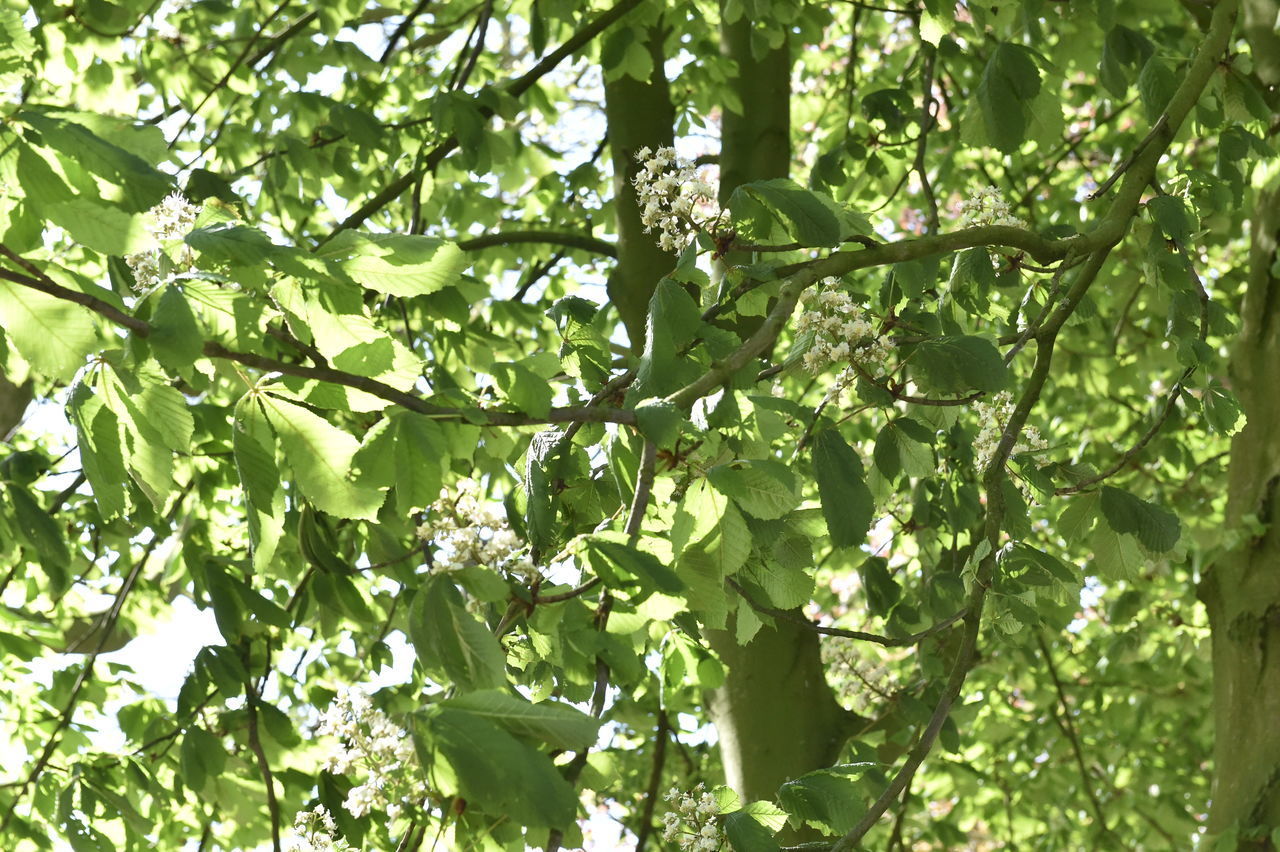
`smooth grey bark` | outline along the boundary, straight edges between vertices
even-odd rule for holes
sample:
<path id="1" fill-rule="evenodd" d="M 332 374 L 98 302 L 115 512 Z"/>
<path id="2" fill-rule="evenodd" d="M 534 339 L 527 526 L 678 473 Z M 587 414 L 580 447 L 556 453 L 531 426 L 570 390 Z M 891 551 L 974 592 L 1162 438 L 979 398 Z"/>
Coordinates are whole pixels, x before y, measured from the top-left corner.
<path id="1" fill-rule="evenodd" d="M 718 734 L 726 781 L 745 801 L 774 798 L 782 782 L 834 763 L 855 719 L 839 705 L 826 681 L 817 634 L 800 625 L 782 620 L 763 628 L 747 645 L 738 645 L 733 616 L 725 631 L 707 631 L 708 642 L 726 666 L 726 683 L 712 694 L 708 708 Z M 744 18 L 722 26 L 722 53 L 737 65 L 737 73 L 729 82 L 744 108 L 740 115 L 726 108 L 722 120 L 720 163 L 720 198 L 723 205 L 737 186 L 750 181 L 787 177 L 790 170 L 790 48 L 788 43 L 759 57 L 752 55 L 752 32 L 761 25 Z M 783 835 L 780 840 L 810 839 Z"/>
<path id="2" fill-rule="evenodd" d="M 654 148 L 673 145 L 675 113 L 664 71 L 663 33 L 660 24 L 648 30 L 648 49 L 653 61 L 653 70 L 649 80 L 643 81 L 627 76 L 605 84 L 607 130 L 614 176 L 614 201 L 618 234 L 617 249 L 618 261 L 607 282 L 607 291 L 625 326 L 632 351 L 638 353 L 643 349 L 648 305 L 658 280 L 674 267 L 675 256 L 659 249 L 655 234 L 645 234 L 633 181 L 638 168 L 636 152 L 645 147 Z"/>
<path id="3" fill-rule="evenodd" d="M 1241 832 L 1240 849 L 1274 849 L 1262 836 L 1280 827 L 1280 492 L 1280 432 L 1280 314 L 1280 279 L 1272 274 L 1280 238 L 1280 182 L 1274 182 L 1257 198 L 1252 225 L 1250 272 L 1243 308 L 1240 337 L 1232 358 L 1232 380 L 1248 422 L 1232 440 L 1226 525 L 1240 536 L 1236 546 L 1212 565 L 1199 591 L 1207 607 L 1213 635 L 1214 707 L 1214 783 L 1208 828 L 1211 836 L 1234 830 Z"/>

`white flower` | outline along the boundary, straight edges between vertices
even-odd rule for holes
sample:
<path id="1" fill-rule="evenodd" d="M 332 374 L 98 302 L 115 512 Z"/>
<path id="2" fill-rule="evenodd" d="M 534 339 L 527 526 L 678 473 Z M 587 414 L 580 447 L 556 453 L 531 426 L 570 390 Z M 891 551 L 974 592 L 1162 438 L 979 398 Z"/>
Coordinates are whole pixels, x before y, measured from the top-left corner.
<path id="1" fill-rule="evenodd" d="M 686 794 L 673 787 L 664 798 L 676 806 L 663 815 L 663 838 L 670 843 L 674 843 L 684 852 L 713 852 L 720 849 L 726 841 L 722 828 L 714 818 L 720 813 L 714 794 L 705 790 L 704 784 L 699 784 Z"/>
<path id="2" fill-rule="evenodd" d="M 806 298 L 806 309 L 799 316 L 796 325 L 798 333 L 812 333 L 812 343 L 802 356 L 802 362 L 806 369 L 816 374 L 830 365 L 856 363 L 875 376 L 883 374 L 894 350 L 892 343 L 886 336 L 876 337 L 874 326 L 865 318 L 861 309 L 836 278 L 825 278 L 820 284 L 820 289 Z"/>
<path id="3" fill-rule="evenodd" d="M 190 248 L 184 245 L 168 251 L 162 248 L 130 255 L 123 258 L 135 277 L 135 289 L 141 292 L 148 292 L 169 281 L 176 275 L 189 270 L 194 263 Z M 190 203 L 178 192 L 170 194 L 148 212 L 147 230 L 161 243 L 170 243 L 182 240 L 193 228 L 200 211 L 198 207 Z"/>
<path id="4" fill-rule="evenodd" d="M 979 470 L 985 470 L 991 463 L 1008 420 L 1013 410 L 1012 395 L 1005 390 L 993 396 L 989 400 L 976 402 L 974 408 L 981 424 L 978 434 L 974 442 L 975 461 Z M 1024 426 L 1022 431 L 1012 450 L 1012 454 L 1042 452 L 1049 446 L 1035 426 Z"/>
<path id="5" fill-rule="evenodd" d="M 672 147 L 660 147 L 655 153 L 646 146 L 638 151 L 636 157 L 641 166 L 633 181 L 641 211 L 641 219 L 647 233 L 656 232 L 658 245 L 665 251 L 678 252 L 684 248 L 698 231 L 713 230 L 721 212 L 714 202 L 715 190 L 709 183 L 698 177 L 692 164 L 678 159 Z"/>
<path id="6" fill-rule="evenodd" d="M 394 821 L 411 802 L 423 800 L 424 792 L 420 784 L 413 746 L 408 734 L 373 704 L 369 697 L 359 689 L 342 688 L 332 706 L 325 711 L 317 728 L 317 734 L 336 738 L 338 742 L 321 766 L 326 771 L 342 775 L 361 774 L 363 783 L 355 784 L 349 791 L 343 806 L 354 816 L 360 817 L 376 810 L 384 811 Z"/>
<path id="7" fill-rule="evenodd" d="M 351 848 L 345 839 L 336 837 L 336 822 L 323 805 L 317 805 L 312 811 L 300 811 L 295 817 L 293 829 L 295 834 L 288 839 L 286 848 L 292 852 L 345 852 Z"/>
<path id="8" fill-rule="evenodd" d="M 1008 202 L 1004 200 L 999 189 L 993 186 L 985 186 L 972 191 L 969 196 L 961 205 L 961 226 L 966 227 L 982 225 L 1003 225 L 1017 227 L 1025 227 L 1025 222 L 1012 215 Z"/>

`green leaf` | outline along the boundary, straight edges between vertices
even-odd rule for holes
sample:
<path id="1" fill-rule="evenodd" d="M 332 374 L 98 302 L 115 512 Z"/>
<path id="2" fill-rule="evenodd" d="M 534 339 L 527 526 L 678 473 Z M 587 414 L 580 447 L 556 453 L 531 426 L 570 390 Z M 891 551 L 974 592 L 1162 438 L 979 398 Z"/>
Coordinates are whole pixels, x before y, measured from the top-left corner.
<path id="1" fill-rule="evenodd" d="M 569 445 L 562 430 L 554 429 L 536 433 L 531 439 L 526 454 L 526 461 L 523 482 L 526 494 L 525 526 L 528 537 L 536 553 L 551 546 L 557 541 L 558 529 L 556 525 L 556 500 L 552 485 L 556 479 L 562 455 L 568 452 Z"/>
<path id="2" fill-rule="evenodd" d="M 246 504 L 246 519 L 255 570 L 262 570 L 270 563 L 283 533 L 285 516 L 283 491 L 275 453 L 275 439 L 264 413 L 251 395 L 245 395 L 237 404 L 233 421 L 232 440 L 233 453 Z"/>
<path id="3" fill-rule="evenodd" d="M 1098 525 L 1089 540 L 1093 550 L 1092 572 L 1105 580 L 1121 580 L 1132 581 L 1138 579 L 1140 570 L 1146 561 L 1136 539 L 1132 535 L 1120 533 L 1105 525 Z"/>
<path id="4" fill-rule="evenodd" d="M 1118 533 L 1133 534 L 1149 550 L 1156 553 L 1167 552 L 1175 546 L 1180 536 L 1180 522 L 1175 514 L 1156 505 L 1140 499 L 1118 488 L 1103 485 L 1101 496 L 1101 511 L 1111 529 Z"/>
<path id="5" fill-rule="evenodd" d="M 499 387 L 517 410 L 536 418 L 545 418 L 551 407 L 554 393 L 549 383 L 522 364 L 516 363 L 495 363 L 490 369 Z"/>
<path id="6" fill-rule="evenodd" d="M 660 448 L 671 446 L 678 436 L 685 417 L 677 406 L 661 398 L 650 398 L 637 404 L 635 408 L 638 428 L 642 434 Z"/>
<path id="7" fill-rule="evenodd" d="M 956 304 L 969 313 L 980 316 L 986 316 L 990 305 L 990 294 L 996 283 L 996 276 L 988 250 L 979 246 L 959 252 L 953 263 L 947 289 Z"/>
<path id="8" fill-rule="evenodd" d="M 443 469 L 447 463 L 449 455 L 441 426 L 426 416 L 412 412 L 402 412 L 394 416 L 395 430 L 394 462 L 395 466 L 396 505 L 401 514 L 407 516 L 412 510 L 426 507 L 439 498 Z"/>
<path id="9" fill-rule="evenodd" d="M 977 88 L 976 93 L 988 140 L 997 149 L 1007 154 L 1017 151 L 1026 137 L 1028 114 L 1026 104 L 1034 99 L 1040 89 L 1040 71 L 1030 50 L 1021 45 L 1006 42 L 998 45 L 990 57 Z"/>
<path id="10" fill-rule="evenodd" d="M 642 355 L 633 392 L 639 396 L 658 396 L 678 387 L 682 382 L 682 374 L 689 365 L 688 361 L 677 357 L 692 341 L 702 323 L 698 306 L 683 286 L 670 278 L 665 277 L 660 280 L 650 300 L 646 329 L 645 349 Z"/>
<path id="11" fill-rule="evenodd" d="M 1060 515 L 1056 529 L 1069 543 L 1082 542 L 1093 527 L 1096 520 L 1100 495 L 1095 491 L 1074 496 Z"/>
<path id="12" fill-rule="evenodd" d="M 637 549 L 621 541 L 608 538 L 606 532 L 585 537 L 585 544 L 592 567 L 609 586 L 626 585 L 628 577 L 638 579 L 643 589 L 659 591 L 668 594 L 677 594 L 684 590 L 684 585 L 675 572 L 651 554 Z"/>
<path id="13" fill-rule="evenodd" d="M 100 346 L 95 315 L 82 306 L 5 280 L 0 280 L 0 324 L 8 341 L 39 375 L 55 380 L 66 381 L 84 364 L 87 356 Z"/>
<path id="14" fill-rule="evenodd" d="M 771 460 L 739 460 L 716 466 L 708 471 L 707 478 L 718 490 L 734 499 L 737 504 L 750 515 L 766 520 L 781 518 L 797 506 L 800 499 L 797 493 L 794 477 L 786 466 L 779 462 Z"/>
<path id="15" fill-rule="evenodd" d="M 196 229 L 185 237 L 185 242 L 209 260 L 234 266 L 257 266 L 280 251 L 265 234 L 254 228 L 232 223 L 219 223 L 206 227 Z"/>
<path id="16" fill-rule="evenodd" d="M 1159 195 L 1147 202 L 1147 207 L 1165 237 L 1181 245 L 1186 245 L 1196 227 L 1185 202 L 1176 195 Z"/>
<path id="17" fill-rule="evenodd" d="M 82 466 L 104 519 L 111 519 L 123 512 L 127 505 L 126 481 L 128 477 L 121 448 L 119 420 L 102 399 L 81 382 L 72 387 L 68 405 L 69 418 L 76 429 Z"/>
<path id="18" fill-rule="evenodd" d="M 470 265 L 467 256 L 452 243 L 433 237 L 394 234 L 378 235 L 348 233 L 330 242 L 320 254 L 332 256 L 340 251 L 347 256 L 339 265 L 351 279 L 366 287 L 388 295 L 410 297 L 429 294 L 454 285 L 462 271 Z"/>
<path id="19" fill-rule="evenodd" d="M 255 393 L 279 439 L 280 446 L 303 494 L 322 511 L 335 517 L 373 520 L 385 497 L 383 491 L 357 485 L 352 478 L 352 459 L 359 446 L 355 438 L 303 407 L 269 393 Z"/>
<path id="20" fill-rule="evenodd" d="M 776 852 L 780 848 L 771 831 L 743 810 L 726 815 L 723 821 L 727 838 L 735 852 Z"/>
<path id="21" fill-rule="evenodd" d="M 854 451 L 834 429 L 827 429 L 814 436 L 812 446 L 814 473 L 818 485 L 823 513 L 833 546 L 840 548 L 857 547 L 863 543 L 873 518 L 874 504 L 871 493 L 864 481 L 862 463 Z"/>
<path id="22" fill-rule="evenodd" d="M 9 483 L 6 488 L 18 530 L 22 536 L 39 554 L 41 563 L 50 579 L 50 590 L 55 595 L 61 595 L 69 587 L 70 577 L 67 570 L 71 560 L 63 532 L 54 520 L 28 491 L 20 485 Z"/>
<path id="23" fill-rule="evenodd" d="M 1157 55 L 1152 55 L 1145 63 L 1138 77 L 1138 89 L 1148 120 L 1154 122 L 1158 120 L 1178 86 L 1179 80 L 1167 62 Z"/>
<path id="24" fill-rule="evenodd" d="M 736 218 L 745 207 L 744 201 L 751 200 L 779 219 L 784 230 L 802 246 L 836 246 L 842 237 L 839 221 L 833 209 L 833 203 L 814 192 L 803 188 L 788 179 L 772 179 L 743 184 L 735 189 L 729 200 L 729 206 Z"/>
<path id="25" fill-rule="evenodd" d="M 871 764 L 847 764 L 809 773 L 783 784 L 778 791 L 778 801 L 794 820 L 839 835 L 848 832 L 856 822 L 861 810 L 862 793 L 857 778 Z"/>
<path id="26" fill-rule="evenodd" d="M 180 287 L 175 284 L 160 289 L 156 306 L 151 319 L 151 332 L 147 339 L 158 362 L 167 369 L 180 372 L 190 367 L 201 356 L 203 344 L 202 334 L 190 305 Z"/>
<path id="27" fill-rule="evenodd" d="M 142 214 L 131 214 L 111 205 L 97 203 L 84 197 L 45 206 L 45 213 L 50 220 L 66 230 L 75 242 L 107 255 L 126 255 L 154 247 L 156 243 L 147 230 Z"/>
<path id="28" fill-rule="evenodd" d="M 509 693 L 491 690 L 483 690 L 455 697 L 439 703 L 441 707 L 464 710 L 474 716 L 486 718 L 500 725 L 512 734 L 537 740 L 558 749 L 577 750 L 588 748 L 595 743 L 601 722 L 573 707 L 550 701 L 534 703 Z"/>
<path id="29" fill-rule="evenodd" d="M 996 347 L 986 338 L 974 336 L 944 336 L 923 341 L 916 348 L 911 362 L 920 371 L 923 382 L 932 390 L 948 393 L 962 393 L 975 390 L 991 392 L 1003 389 L 1008 381 L 1008 371 Z"/>
<path id="30" fill-rule="evenodd" d="M 463 691 L 497 689 L 506 685 L 506 655 L 497 639 L 487 627 L 467 612 L 463 598 L 447 575 L 435 574 L 427 581 L 425 588 L 415 596 L 410 612 L 409 634 L 423 668 L 434 677 L 444 676 L 442 684 L 453 684 Z"/>
<path id="31" fill-rule="evenodd" d="M 460 709 L 441 708 L 431 713 L 427 723 L 430 740 L 449 763 L 457 780 L 458 791 L 470 806 L 513 821 L 519 825 L 544 828 L 567 828 L 572 824 L 577 810 L 577 794 L 547 756 L 517 739 L 493 721 Z"/>
<path id="32" fill-rule="evenodd" d="M 1200 401 L 1206 422 L 1217 434 L 1228 435 L 1235 433 L 1241 415 L 1241 406 L 1234 393 L 1223 384 L 1221 380 L 1215 378 L 1211 380 L 1203 390 Z"/>

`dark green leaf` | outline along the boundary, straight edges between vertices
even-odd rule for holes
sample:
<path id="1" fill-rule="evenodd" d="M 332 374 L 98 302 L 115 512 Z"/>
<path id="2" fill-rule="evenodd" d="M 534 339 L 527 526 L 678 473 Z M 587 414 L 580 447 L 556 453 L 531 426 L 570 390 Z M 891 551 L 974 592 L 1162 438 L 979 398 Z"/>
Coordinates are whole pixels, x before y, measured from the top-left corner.
<path id="1" fill-rule="evenodd" d="M 862 463 L 854 451 L 834 429 L 827 429 L 814 436 L 812 450 L 815 477 L 818 484 L 823 513 L 834 547 L 858 547 L 864 540 L 873 517 L 874 505 L 871 493 L 864 481 Z"/>
<path id="2" fill-rule="evenodd" d="M 1118 488 L 1103 485 L 1101 499 L 1101 510 L 1111 529 L 1118 533 L 1134 534 L 1148 550 L 1158 553 L 1170 551 L 1176 544 L 1180 535 L 1180 522 L 1175 514 L 1154 504 L 1140 499 Z"/>

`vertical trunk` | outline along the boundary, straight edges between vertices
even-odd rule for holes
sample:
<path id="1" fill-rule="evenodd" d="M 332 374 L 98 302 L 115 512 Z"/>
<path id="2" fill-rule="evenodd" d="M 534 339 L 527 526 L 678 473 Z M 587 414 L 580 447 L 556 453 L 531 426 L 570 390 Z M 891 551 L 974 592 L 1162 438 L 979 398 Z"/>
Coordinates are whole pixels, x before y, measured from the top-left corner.
<path id="1" fill-rule="evenodd" d="M 650 80 L 641 81 L 627 75 L 605 85 L 608 138 L 614 175 L 614 193 L 618 235 L 618 262 L 607 283 L 609 297 L 621 316 L 633 351 L 640 352 L 643 347 L 648 304 L 658 280 L 673 268 L 675 258 L 658 247 L 655 234 L 645 234 L 633 181 L 638 168 L 636 152 L 645 146 L 652 149 L 673 144 L 674 111 L 664 70 L 663 30 L 660 23 L 648 31 L 648 48 L 654 65 Z"/>
<path id="2" fill-rule="evenodd" d="M 1275 430 L 1280 418 L 1280 279 L 1275 274 L 1280 226 L 1280 183 L 1275 182 L 1258 196 L 1253 222 L 1249 280 L 1244 302 L 1240 339 L 1232 361 L 1233 382 L 1249 422 L 1232 440 L 1226 524 L 1241 535 L 1238 545 L 1214 564 L 1201 589 L 1209 613 L 1213 636 L 1215 740 L 1215 778 L 1209 825 L 1211 835 L 1239 829 L 1241 850 L 1275 848 L 1263 837 L 1280 826 L 1280 534 L 1280 438 Z"/>
<path id="3" fill-rule="evenodd" d="M 726 666 L 726 683 L 710 698 L 709 709 L 718 733 L 727 783 L 746 800 L 773 798 L 782 782 L 833 763 L 847 734 L 850 715 L 838 705 L 827 683 L 816 634 L 801 626 L 783 621 L 762 629 L 747 646 L 737 644 L 732 616 L 726 631 L 708 631 L 708 641 Z M 722 52 L 737 64 L 737 74 L 731 83 L 744 108 L 740 115 L 727 108 L 723 114 L 720 157 L 721 201 L 726 202 L 733 189 L 744 182 L 788 176 L 790 165 L 790 51 L 787 43 L 758 57 L 752 54 L 752 34 L 759 26 L 744 18 L 722 25 Z"/>

